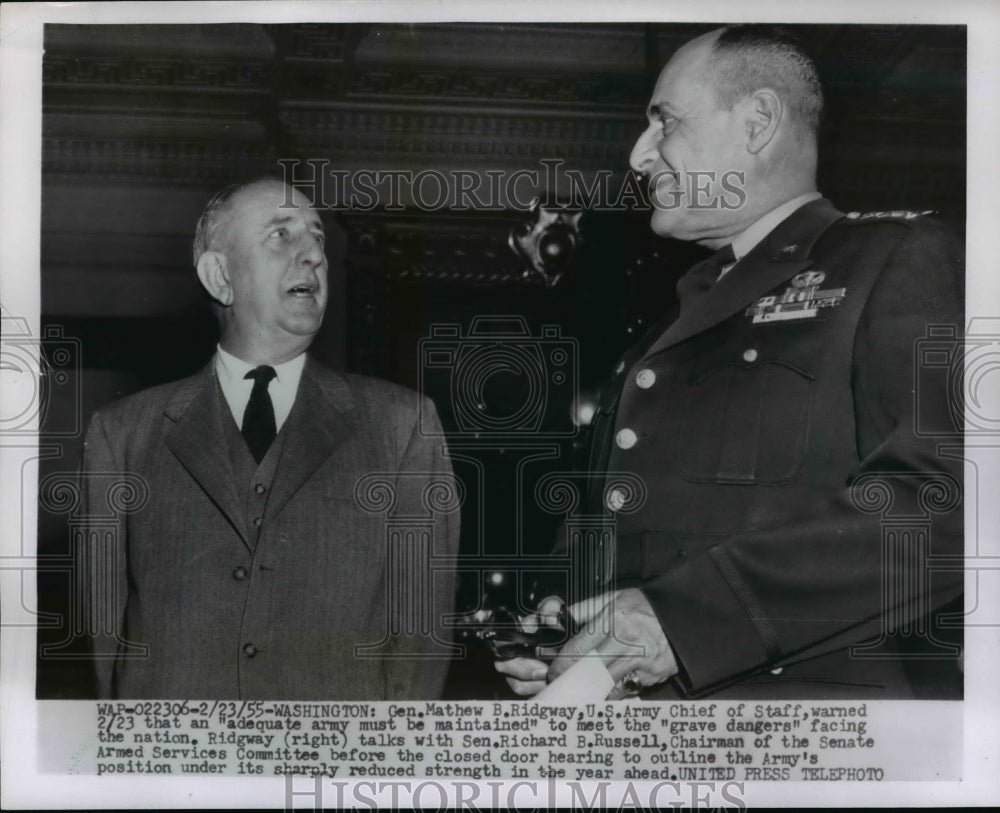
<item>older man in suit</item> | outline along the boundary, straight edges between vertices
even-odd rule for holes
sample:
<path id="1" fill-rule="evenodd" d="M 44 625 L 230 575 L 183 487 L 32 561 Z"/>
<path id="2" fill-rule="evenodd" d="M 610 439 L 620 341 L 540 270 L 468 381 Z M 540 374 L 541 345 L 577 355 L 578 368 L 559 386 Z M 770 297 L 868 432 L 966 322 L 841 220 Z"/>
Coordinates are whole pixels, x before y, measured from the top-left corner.
<path id="1" fill-rule="evenodd" d="M 597 475 L 593 511 L 606 513 L 615 527 L 614 575 L 589 586 L 596 596 L 572 609 L 586 628 L 566 644 L 550 667 L 530 658 L 497 663 L 517 693 L 532 694 L 584 655 L 601 657 L 618 683 L 613 696 L 642 692 L 643 697 L 911 697 L 911 679 L 900 653 L 900 631 L 921 629 L 918 619 L 961 594 L 962 576 L 961 460 L 914 424 L 918 409 L 936 427 L 947 426 L 960 411 L 943 387 L 920 390 L 916 348 L 933 326 L 962 330 L 962 247 L 938 221 L 917 212 L 842 213 L 816 191 L 817 125 L 823 102 L 815 65 L 791 37 L 770 27 L 750 25 L 718 29 L 683 46 L 661 72 L 647 111 L 648 125 L 632 151 L 631 167 L 649 179 L 654 233 L 699 243 L 717 252 L 678 281 L 678 304 L 619 362 L 596 415 L 592 472 L 635 472 L 643 481 L 646 498 Z M 906 646 L 933 658 L 948 652 L 927 628 Z"/>
<path id="2" fill-rule="evenodd" d="M 92 518 L 107 512 L 96 474 L 117 473 L 138 483 L 149 496 L 113 528 L 107 545 L 91 545 L 92 613 L 104 621 L 107 634 L 94 639 L 100 696 L 129 698 L 414 699 L 439 696 L 450 654 L 440 621 L 453 605 L 453 576 L 448 559 L 456 554 L 458 532 L 452 473 L 440 440 L 419 431 L 437 422 L 432 404 L 410 391 L 376 379 L 334 373 L 304 355 L 321 324 L 329 293 L 323 222 L 307 198 L 279 181 L 267 179 L 221 191 L 207 206 L 198 225 L 194 250 L 197 272 L 218 313 L 222 333 L 215 358 L 196 376 L 137 393 L 96 413 L 86 434 L 84 479 Z"/>

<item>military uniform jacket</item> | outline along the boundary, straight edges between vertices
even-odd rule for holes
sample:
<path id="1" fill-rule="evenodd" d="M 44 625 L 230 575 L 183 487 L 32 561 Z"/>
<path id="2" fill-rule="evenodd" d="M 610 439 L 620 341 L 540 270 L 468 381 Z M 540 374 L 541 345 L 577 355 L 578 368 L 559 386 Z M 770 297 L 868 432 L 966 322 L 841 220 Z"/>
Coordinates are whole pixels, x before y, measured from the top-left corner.
<path id="1" fill-rule="evenodd" d="M 83 553 L 89 581 L 89 611 L 102 698 L 422 699 L 440 696 L 450 653 L 440 622 L 454 607 L 453 559 L 458 545 L 458 512 L 445 493 L 455 489 L 440 432 L 419 430 L 440 427 L 432 404 L 409 390 L 376 379 L 335 374 L 309 359 L 304 367 L 293 409 L 256 473 L 251 459 L 246 483 L 232 464 L 230 437 L 242 441 L 217 382 L 213 362 L 192 378 L 145 390 L 97 412 L 86 435 L 83 476 L 88 524 Z M 115 480 L 132 489 L 131 505 L 125 507 Z"/>
<path id="2" fill-rule="evenodd" d="M 910 212 L 843 216 L 827 200 L 816 200 L 795 211 L 704 295 L 657 326 L 622 361 L 596 415 L 592 466 L 601 471 L 635 473 L 641 482 L 638 493 L 619 491 L 608 476 L 594 494 L 617 517 L 614 587 L 639 586 L 653 606 L 681 667 L 679 678 L 660 687 L 660 696 L 711 694 L 724 689 L 732 696 L 908 696 L 905 675 L 897 658 L 850 656 L 847 648 L 905 624 L 961 592 L 961 570 L 931 571 L 931 562 L 963 554 L 960 453 L 938 453 L 939 438 L 926 434 L 914 420 L 918 410 L 931 426 L 954 419 L 956 404 L 944 387 L 922 387 L 916 351 L 932 325 L 961 330 L 963 308 L 962 249 L 942 224 Z M 892 530 L 909 521 L 912 535 Z"/>

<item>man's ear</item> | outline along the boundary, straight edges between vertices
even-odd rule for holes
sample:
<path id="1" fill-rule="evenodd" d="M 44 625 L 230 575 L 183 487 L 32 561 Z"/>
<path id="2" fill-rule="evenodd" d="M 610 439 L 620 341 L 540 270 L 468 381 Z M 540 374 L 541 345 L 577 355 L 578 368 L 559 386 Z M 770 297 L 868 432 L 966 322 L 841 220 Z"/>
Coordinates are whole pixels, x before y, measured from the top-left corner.
<path id="1" fill-rule="evenodd" d="M 215 301 L 224 306 L 230 306 L 233 301 L 233 291 L 226 259 L 223 253 L 215 251 L 206 251 L 200 256 L 197 266 L 197 273 L 202 285 Z"/>
<path id="2" fill-rule="evenodd" d="M 780 98 L 772 89 L 764 88 L 756 91 L 747 99 L 747 149 L 749 153 L 756 155 L 772 141 L 783 118 L 784 108 Z"/>

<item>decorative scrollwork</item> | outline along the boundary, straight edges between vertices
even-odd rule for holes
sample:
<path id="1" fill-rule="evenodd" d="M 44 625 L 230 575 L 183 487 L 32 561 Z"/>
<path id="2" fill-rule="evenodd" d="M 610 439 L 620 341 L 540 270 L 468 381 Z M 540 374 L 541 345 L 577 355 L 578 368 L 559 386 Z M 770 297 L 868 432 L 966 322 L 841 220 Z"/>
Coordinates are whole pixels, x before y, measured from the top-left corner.
<path id="1" fill-rule="evenodd" d="M 42 509 L 51 513 L 76 513 L 82 501 L 82 491 L 78 475 L 60 472 L 49 475 L 42 480 L 39 487 L 39 504 Z"/>
<path id="2" fill-rule="evenodd" d="M 144 478 L 132 472 L 86 472 L 81 474 L 61 472 L 49 475 L 39 484 L 39 504 L 42 509 L 54 513 L 67 513 L 80 518 L 87 512 L 97 510 L 93 518 L 117 516 L 126 513 L 134 513 L 144 508 L 149 501 L 150 489 Z M 92 499 L 84 506 L 84 492 L 102 499 L 108 511 L 104 512 Z"/>
<path id="3" fill-rule="evenodd" d="M 615 510 L 620 514 L 628 514 L 635 513 L 644 505 L 647 495 L 647 490 L 644 480 L 636 474 L 625 472 L 613 472 L 608 474 L 606 482 L 606 492 L 616 490 L 620 492 L 623 500 L 622 506 Z"/>
<path id="4" fill-rule="evenodd" d="M 113 512 L 118 513 L 134 512 L 143 508 L 149 500 L 149 487 L 145 480 L 136 474 L 129 473 L 120 475 L 107 488 L 105 493 L 106 503 Z"/>
<path id="5" fill-rule="evenodd" d="M 466 495 L 464 485 L 457 479 L 446 479 L 438 477 L 427 483 L 422 492 L 422 503 L 425 510 L 432 514 L 439 513 L 451 513 L 459 509 L 463 503 Z"/>
<path id="6" fill-rule="evenodd" d="M 866 513 L 877 514 L 887 512 L 894 502 L 893 491 L 886 478 L 890 475 L 879 473 L 871 473 L 858 478 L 852 486 L 850 493 L 852 502 L 856 508 Z"/>
<path id="7" fill-rule="evenodd" d="M 927 512 L 943 514 L 954 510 L 962 504 L 962 486 L 953 476 L 943 473 L 938 473 L 921 485 L 918 492 L 918 502 L 921 508 Z"/>
<path id="8" fill-rule="evenodd" d="M 552 472 L 540 478 L 535 487 L 535 498 L 539 507 L 550 513 L 557 514 L 572 514 L 577 508 L 581 499 L 579 476 L 562 472 Z"/>
<path id="9" fill-rule="evenodd" d="M 387 474 L 369 474 L 359 479 L 355 487 L 355 501 L 364 510 L 370 513 L 386 513 L 393 510 L 398 500 L 398 491 L 391 476 Z"/>

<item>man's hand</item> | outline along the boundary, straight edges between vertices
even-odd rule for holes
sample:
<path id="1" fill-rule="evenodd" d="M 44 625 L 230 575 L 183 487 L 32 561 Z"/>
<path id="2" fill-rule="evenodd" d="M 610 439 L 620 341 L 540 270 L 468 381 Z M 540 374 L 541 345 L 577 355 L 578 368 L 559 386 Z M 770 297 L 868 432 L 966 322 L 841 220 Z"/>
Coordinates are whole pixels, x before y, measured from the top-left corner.
<path id="1" fill-rule="evenodd" d="M 569 609 L 572 615 L 582 626 L 582 630 L 564 646 L 548 670 L 548 681 L 554 681 L 582 656 L 600 656 L 617 685 L 608 699 L 622 698 L 624 694 L 620 688 L 621 680 L 630 673 L 643 688 L 656 685 L 678 673 L 678 666 L 672 650 L 653 610 L 645 596 L 639 589 L 629 588 L 604 594 L 572 605 Z"/>
<path id="2" fill-rule="evenodd" d="M 546 680 L 548 668 L 544 662 L 538 660 L 520 657 L 511 659 L 495 661 L 495 667 L 498 672 L 507 675 L 507 683 L 515 693 L 521 696 L 528 697 L 535 695 L 547 685 Z"/>
<path id="3" fill-rule="evenodd" d="M 518 658 L 494 663 L 497 671 L 508 676 L 507 681 L 513 691 L 522 696 L 532 696 L 561 675 L 582 656 L 601 657 L 617 685 L 608 699 L 619 699 L 625 695 L 620 686 L 622 679 L 631 672 L 643 687 L 654 686 L 678 673 L 676 659 L 654 612 L 643 593 L 635 587 L 603 594 L 577 603 L 568 608 L 572 617 L 583 629 L 567 642 L 550 665 L 536 659 Z M 522 626 L 528 631 L 541 623 L 557 627 L 556 617 L 561 604 L 558 599 L 548 599 L 540 605 L 537 613 L 522 619 Z"/>
<path id="4" fill-rule="evenodd" d="M 507 660 L 495 660 L 495 668 L 502 674 L 507 675 L 507 683 L 515 693 L 521 696 L 534 696 L 546 686 L 549 667 L 542 660 L 520 657 Z M 542 625 L 560 628 L 559 613 L 563 605 L 559 598 L 547 598 L 540 603 L 536 612 L 521 618 L 521 628 L 527 632 L 532 632 Z"/>

